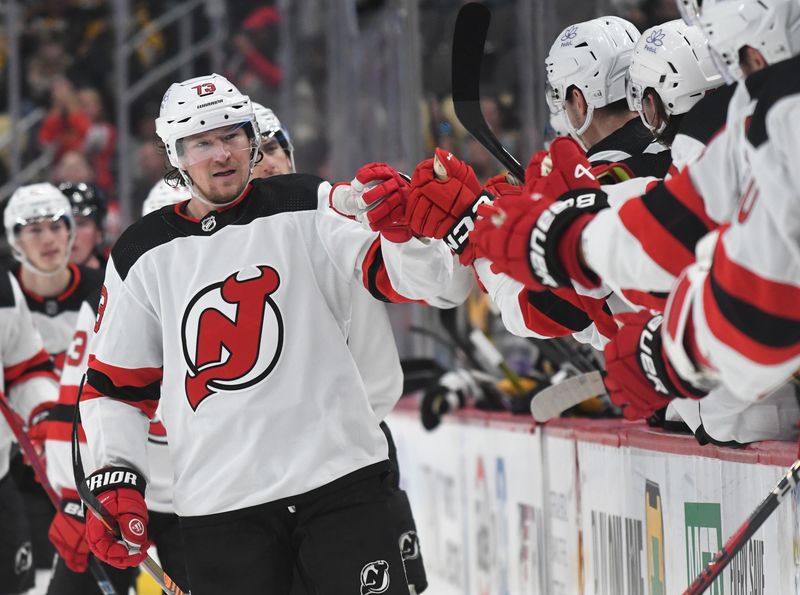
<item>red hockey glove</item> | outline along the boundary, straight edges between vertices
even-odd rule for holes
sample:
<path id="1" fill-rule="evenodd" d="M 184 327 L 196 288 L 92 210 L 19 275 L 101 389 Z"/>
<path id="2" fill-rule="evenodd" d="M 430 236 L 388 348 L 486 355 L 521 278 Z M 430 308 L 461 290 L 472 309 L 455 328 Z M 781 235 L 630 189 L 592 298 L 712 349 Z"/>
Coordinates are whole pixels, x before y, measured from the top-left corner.
<path id="1" fill-rule="evenodd" d="M 646 418 L 665 406 L 674 398 L 702 398 L 705 394 L 690 386 L 679 378 L 663 351 L 660 330 L 662 315 L 653 317 L 650 312 L 620 314 L 615 318 L 624 325 L 604 349 L 607 374 L 604 381 L 612 402 L 623 409 L 624 418 L 632 420 Z"/>
<path id="2" fill-rule="evenodd" d="M 86 481 L 89 488 L 117 522 L 122 540 L 114 538 L 101 520 L 91 513 L 87 513 L 86 526 L 86 538 L 93 553 L 101 560 L 120 569 L 139 565 L 146 557 L 146 551 L 150 545 L 147 536 L 148 514 L 144 498 L 145 484 L 144 478 L 132 469 L 123 467 L 111 467 L 96 471 Z"/>
<path id="3" fill-rule="evenodd" d="M 536 152 L 531 159 L 526 169 L 525 190 L 528 196 L 536 200 L 554 201 L 569 190 L 580 188 L 599 188 L 600 185 L 591 170 L 591 164 L 579 144 L 570 137 L 558 137 L 551 143 L 549 152 L 543 151 Z"/>
<path id="4" fill-rule="evenodd" d="M 601 189 L 569 190 L 558 202 L 550 203 L 546 200 L 534 201 L 524 196 L 497 199 L 492 207 L 481 206 L 479 210 L 480 219 L 470 237 L 480 253 L 493 261 L 493 270 L 507 274 L 534 290 L 545 288 L 570 287 L 572 278 L 588 287 L 597 286 L 597 279 L 582 267 L 578 259 L 578 245 L 581 231 L 593 214 L 607 207 L 606 195 Z"/>
<path id="5" fill-rule="evenodd" d="M 451 154 L 441 149 L 436 149 L 436 157 L 444 170 L 442 180 L 434 170 L 434 159 L 429 159 L 419 164 L 413 173 L 407 212 L 410 228 L 416 236 L 444 239 L 453 252 L 460 255 L 467 249 L 469 232 L 473 229 L 478 205 L 490 202 L 491 198 L 481 192 L 481 186 L 471 167 Z"/>
<path id="6" fill-rule="evenodd" d="M 57 512 L 51 523 L 48 534 L 51 542 L 69 569 L 76 573 L 82 573 L 87 570 L 88 564 L 89 547 L 86 540 L 85 531 L 85 520 L 83 506 L 76 491 L 70 490 L 65 490 L 60 504 L 60 508 Z"/>
<path id="7" fill-rule="evenodd" d="M 335 185 L 329 196 L 329 204 L 334 210 L 347 217 L 358 221 L 366 228 L 380 233 L 392 242 L 401 243 L 409 240 L 412 236 L 406 220 L 406 205 L 408 201 L 409 181 L 385 163 L 371 163 L 360 167 L 353 182 Z"/>

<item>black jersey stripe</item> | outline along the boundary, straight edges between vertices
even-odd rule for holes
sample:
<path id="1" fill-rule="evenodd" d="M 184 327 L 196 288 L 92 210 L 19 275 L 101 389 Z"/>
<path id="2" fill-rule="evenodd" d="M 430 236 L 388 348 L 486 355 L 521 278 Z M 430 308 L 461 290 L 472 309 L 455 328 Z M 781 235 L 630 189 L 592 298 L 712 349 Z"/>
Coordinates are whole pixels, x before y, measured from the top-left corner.
<path id="1" fill-rule="evenodd" d="M 669 234 L 682 244 L 686 249 L 693 253 L 697 242 L 709 232 L 708 227 L 690 210 L 669 191 L 664 184 L 659 184 L 642 197 L 642 204 Z"/>

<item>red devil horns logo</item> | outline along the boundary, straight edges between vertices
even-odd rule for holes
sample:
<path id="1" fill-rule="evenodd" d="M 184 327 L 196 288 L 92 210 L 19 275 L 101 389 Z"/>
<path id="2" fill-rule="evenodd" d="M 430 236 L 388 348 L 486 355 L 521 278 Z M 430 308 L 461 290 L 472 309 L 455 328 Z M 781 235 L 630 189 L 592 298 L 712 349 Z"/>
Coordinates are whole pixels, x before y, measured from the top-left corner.
<path id="1" fill-rule="evenodd" d="M 185 391 L 190 404 L 195 411 L 203 400 L 219 391 L 233 391 L 251 387 L 266 378 L 277 363 L 282 349 L 283 337 L 283 324 L 279 309 L 270 296 L 280 285 L 278 273 L 270 266 L 258 266 L 247 274 L 257 271 L 259 275 L 241 280 L 246 271 L 235 272 L 223 281 L 207 286 L 193 297 L 184 314 L 182 325 L 182 338 L 184 357 L 189 370 L 185 378 Z"/>

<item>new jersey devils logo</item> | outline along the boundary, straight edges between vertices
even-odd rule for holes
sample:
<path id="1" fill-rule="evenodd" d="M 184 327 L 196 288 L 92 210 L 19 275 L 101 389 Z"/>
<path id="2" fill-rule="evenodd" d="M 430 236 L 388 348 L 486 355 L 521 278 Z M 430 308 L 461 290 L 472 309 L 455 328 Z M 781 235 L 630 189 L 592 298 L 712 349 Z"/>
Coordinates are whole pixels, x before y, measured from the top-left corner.
<path id="1" fill-rule="evenodd" d="M 283 336 L 283 324 L 279 309 L 270 296 L 276 291 L 280 283 L 279 274 L 270 266 L 259 266 L 241 270 L 222 281 L 212 284 L 199 291 L 190 301 L 184 313 L 182 324 L 182 341 L 184 357 L 189 370 L 185 378 L 186 396 L 195 411 L 203 400 L 219 391 L 235 391 L 253 386 L 268 376 L 277 363 L 282 350 Z"/>

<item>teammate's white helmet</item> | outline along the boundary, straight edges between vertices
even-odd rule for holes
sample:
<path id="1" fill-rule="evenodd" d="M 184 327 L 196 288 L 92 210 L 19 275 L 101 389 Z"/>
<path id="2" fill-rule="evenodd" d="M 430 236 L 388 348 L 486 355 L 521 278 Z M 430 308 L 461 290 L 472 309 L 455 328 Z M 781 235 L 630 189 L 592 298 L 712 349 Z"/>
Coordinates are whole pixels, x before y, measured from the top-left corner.
<path id="1" fill-rule="evenodd" d="M 572 25 L 561 32 L 553 44 L 545 61 L 548 83 L 548 104 L 552 112 L 563 111 L 567 88 L 574 86 L 581 90 L 588 104 L 588 113 L 585 121 L 573 134 L 582 135 L 591 123 L 593 110 L 626 98 L 625 81 L 634 46 L 641 35 L 633 24 L 619 17 L 607 16 Z"/>
<path id="2" fill-rule="evenodd" d="M 65 220 L 69 233 L 69 241 L 64 266 L 66 266 L 75 235 L 75 226 L 70 202 L 64 194 L 56 187 L 49 183 L 39 183 L 20 187 L 11 195 L 4 212 L 4 224 L 7 240 L 11 248 L 13 257 L 38 274 L 50 274 L 35 268 L 18 245 L 18 235 L 22 227 L 36 222 Z"/>
<path id="3" fill-rule="evenodd" d="M 749 46 L 759 51 L 768 64 L 773 64 L 791 57 L 800 53 L 800 3 L 796 0 L 704 0 L 700 10 L 699 23 L 704 34 L 708 38 L 713 57 L 717 60 L 719 69 L 728 80 L 739 80 L 745 77 L 739 63 L 739 50 L 745 46 Z"/>
<path id="4" fill-rule="evenodd" d="M 174 187 L 162 179 L 153 186 L 143 203 L 142 210 L 142 217 L 165 206 L 191 199 L 191 193 L 183 186 Z"/>
<path id="5" fill-rule="evenodd" d="M 643 95 L 646 89 L 652 88 L 662 101 L 667 117 L 685 113 L 710 90 L 723 84 L 723 79 L 716 69 L 705 39 L 698 27 L 686 25 L 682 20 L 675 20 L 650 28 L 644 32 L 635 47 L 628 75 L 627 94 L 629 108 L 640 113 L 643 123 L 657 133 L 662 132 L 668 121 L 663 121 L 658 131 L 644 117 L 642 107 Z"/>
<path id="6" fill-rule="evenodd" d="M 242 124 L 251 140 L 251 173 L 257 156 L 260 139 L 251 101 L 223 76 L 216 74 L 212 74 L 172 84 L 164 95 L 160 109 L 160 114 L 156 121 L 156 131 L 165 146 L 170 163 L 179 170 L 186 184 L 194 190 L 193 185 L 185 170 L 186 164 L 181 161 L 182 151 L 180 141 L 189 136 L 214 129 Z"/>
<path id="7" fill-rule="evenodd" d="M 294 150 L 288 130 L 284 128 L 279 120 L 272 110 L 256 102 L 253 102 L 253 109 L 262 139 L 262 143 L 274 138 L 284 150 L 289 158 L 292 172 L 295 172 Z"/>

